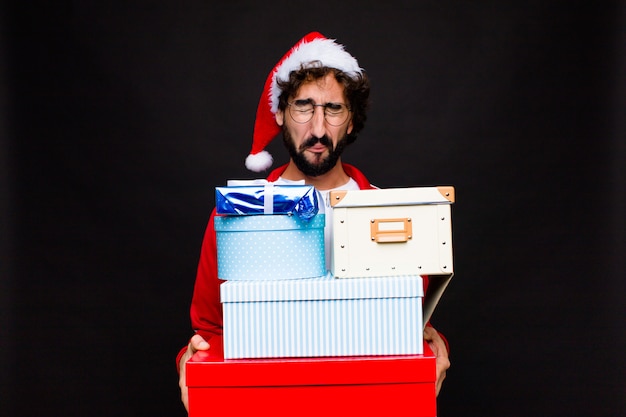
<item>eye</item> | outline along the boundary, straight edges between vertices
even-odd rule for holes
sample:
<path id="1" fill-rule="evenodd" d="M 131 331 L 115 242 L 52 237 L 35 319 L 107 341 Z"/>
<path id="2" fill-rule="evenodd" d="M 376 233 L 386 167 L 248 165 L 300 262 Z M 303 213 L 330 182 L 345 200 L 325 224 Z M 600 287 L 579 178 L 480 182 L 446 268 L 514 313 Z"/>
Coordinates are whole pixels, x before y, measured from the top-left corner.
<path id="1" fill-rule="evenodd" d="M 309 111 L 313 109 L 313 107 L 311 101 L 307 99 L 303 99 L 299 100 L 295 100 L 292 104 L 295 110 L 300 111 Z"/>
<path id="2" fill-rule="evenodd" d="M 327 103 L 325 106 L 327 112 L 331 114 L 336 114 L 341 113 L 344 109 L 344 105 L 340 103 Z"/>

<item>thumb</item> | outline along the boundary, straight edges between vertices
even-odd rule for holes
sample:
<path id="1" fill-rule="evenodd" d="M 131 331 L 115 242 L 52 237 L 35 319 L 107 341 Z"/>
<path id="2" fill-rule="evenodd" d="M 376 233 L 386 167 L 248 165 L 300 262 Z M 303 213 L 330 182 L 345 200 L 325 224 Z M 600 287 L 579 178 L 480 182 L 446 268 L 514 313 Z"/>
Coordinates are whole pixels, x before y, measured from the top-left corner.
<path id="1" fill-rule="evenodd" d="M 194 351 L 203 350 L 208 350 L 210 347 L 209 343 L 201 336 L 197 334 L 191 338 L 190 342 L 190 346 Z"/>

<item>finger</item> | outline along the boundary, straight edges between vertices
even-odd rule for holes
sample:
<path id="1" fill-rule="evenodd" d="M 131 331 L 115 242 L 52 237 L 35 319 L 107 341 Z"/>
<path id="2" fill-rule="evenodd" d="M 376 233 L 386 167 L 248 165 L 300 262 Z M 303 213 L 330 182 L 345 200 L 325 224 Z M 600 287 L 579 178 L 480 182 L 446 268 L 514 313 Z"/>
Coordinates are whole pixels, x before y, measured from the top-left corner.
<path id="1" fill-rule="evenodd" d="M 442 387 L 443 381 L 445 378 L 445 372 L 444 374 L 440 376 L 441 377 L 437 380 L 436 387 L 436 396 L 438 396 L 440 392 Z"/>
<path id="2" fill-rule="evenodd" d="M 438 396 L 441 389 L 444 381 L 447 375 L 447 370 L 450 366 L 450 362 L 446 359 L 447 360 L 441 360 L 438 357 L 436 365 L 437 370 L 436 387 L 436 395 Z"/>
<path id="3" fill-rule="evenodd" d="M 190 348 L 191 348 L 193 352 L 200 350 L 208 350 L 210 347 L 209 343 L 201 336 L 197 334 L 191 338 L 190 343 Z"/>
<path id="4" fill-rule="evenodd" d="M 185 408 L 187 412 L 189 411 L 188 400 L 188 389 L 185 385 L 184 387 L 181 387 L 181 399 Z"/>
<path id="5" fill-rule="evenodd" d="M 188 411 L 188 388 L 186 384 L 186 374 L 184 364 L 182 364 L 180 370 L 179 381 L 179 385 L 181 393 L 181 399 L 186 410 Z"/>
<path id="6" fill-rule="evenodd" d="M 437 334 L 437 332 L 432 327 L 426 326 L 424 329 L 424 339 L 429 342 L 433 340 L 435 334 Z"/>

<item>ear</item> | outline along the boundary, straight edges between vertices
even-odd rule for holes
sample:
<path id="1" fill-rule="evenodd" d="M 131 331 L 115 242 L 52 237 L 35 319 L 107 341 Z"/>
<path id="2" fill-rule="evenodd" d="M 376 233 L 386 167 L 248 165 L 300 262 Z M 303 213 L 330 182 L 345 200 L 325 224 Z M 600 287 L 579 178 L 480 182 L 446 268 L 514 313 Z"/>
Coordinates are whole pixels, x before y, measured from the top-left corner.
<path id="1" fill-rule="evenodd" d="M 353 122 L 351 117 L 349 123 L 349 124 L 347 128 L 347 134 L 350 134 L 352 132 L 353 128 Z"/>
<path id="2" fill-rule="evenodd" d="M 284 122 L 284 113 L 283 111 L 279 109 L 276 113 L 275 115 L 275 119 L 277 124 L 282 127 Z"/>

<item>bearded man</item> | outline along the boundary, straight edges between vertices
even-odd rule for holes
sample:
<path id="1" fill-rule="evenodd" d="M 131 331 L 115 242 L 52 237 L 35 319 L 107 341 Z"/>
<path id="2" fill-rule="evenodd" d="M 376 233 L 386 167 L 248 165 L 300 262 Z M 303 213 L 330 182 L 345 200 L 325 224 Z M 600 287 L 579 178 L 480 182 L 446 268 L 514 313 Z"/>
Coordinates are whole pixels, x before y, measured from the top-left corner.
<path id="1" fill-rule="evenodd" d="M 252 148 L 245 165 L 252 171 L 260 172 L 270 167 L 273 160 L 264 148 L 280 131 L 291 159 L 287 164 L 272 171 L 266 180 L 277 184 L 302 183 L 312 185 L 327 199 L 331 190 L 354 190 L 375 188 L 357 168 L 341 161 L 342 151 L 356 139 L 365 122 L 370 90 L 368 78 L 355 59 L 342 46 L 314 31 L 304 37 L 284 56 L 269 74 L 257 111 Z M 185 381 L 185 364 L 197 350 L 209 350 L 211 337 L 222 335 L 222 313 L 219 288 L 221 282 L 217 276 L 217 249 L 213 218 L 215 211 L 209 221 L 203 242 L 191 307 L 191 320 L 195 333 L 186 347 L 181 350 L 177 358 L 177 363 L 180 374 L 179 384 L 184 405 L 188 408 L 188 396 Z M 438 395 L 449 365 L 447 341 L 429 324 L 424 329 L 424 337 L 436 357 L 437 376 L 436 389 Z M 428 278 L 424 276 L 424 286 L 428 286 Z M 332 223 L 327 212 L 327 225 Z"/>

